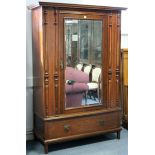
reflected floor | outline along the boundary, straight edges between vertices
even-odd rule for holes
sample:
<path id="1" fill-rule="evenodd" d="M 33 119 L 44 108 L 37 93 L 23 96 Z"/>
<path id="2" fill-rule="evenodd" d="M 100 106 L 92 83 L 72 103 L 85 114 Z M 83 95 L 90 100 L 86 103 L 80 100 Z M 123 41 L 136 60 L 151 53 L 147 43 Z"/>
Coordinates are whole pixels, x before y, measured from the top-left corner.
<path id="1" fill-rule="evenodd" d="M 85 99 L 84 97 L 82 100 L 82 105 L 87 105 L 100 104 L 98 98 L 94 99 L 90 98 Z"/>

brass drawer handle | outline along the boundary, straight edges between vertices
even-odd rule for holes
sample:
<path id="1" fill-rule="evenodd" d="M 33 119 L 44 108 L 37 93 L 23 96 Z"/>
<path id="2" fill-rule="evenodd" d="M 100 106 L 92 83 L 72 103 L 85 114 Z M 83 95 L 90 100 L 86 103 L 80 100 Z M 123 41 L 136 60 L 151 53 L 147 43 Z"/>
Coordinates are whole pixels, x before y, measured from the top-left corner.
<path id="1" fill-rule="evenodd" d="M 64 125 L 64 130 L 65 132 L 69 132 L 71 127 L 70 125 Z"/>
<path id="2" fill-rule="evenodd" d="M 104 126 L 105 123 L 104 120 L 99 120 L 99 124 L 100 126 Z"/>

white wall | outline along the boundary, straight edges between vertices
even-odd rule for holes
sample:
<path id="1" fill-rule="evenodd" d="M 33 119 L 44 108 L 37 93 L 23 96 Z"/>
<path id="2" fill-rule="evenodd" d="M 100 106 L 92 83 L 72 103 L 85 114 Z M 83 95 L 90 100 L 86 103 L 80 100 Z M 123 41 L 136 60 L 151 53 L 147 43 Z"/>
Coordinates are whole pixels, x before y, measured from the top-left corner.
<path id="1" fill-rule="evenodd" d="M 122 11 L 121 20 L 122 20 L 121 27 L 121 48 L 128 48 L 128 10 L 124 11 Z"/>
<path id="2" fill-rule="evenodd" d="M 33 93 L 32 89 L 33 85 L 33 79 L 32 58 L 32 38 L 31 21 L 31 11 L 27 9 L 26 12 L 26 138 L 28 139 L 32 139 L 33 137 L 32 130 L 33 132 L 33 106 L 32 102 L 33 96 L 32 98 Z M 35 0 L 27 0 L 26 3 L 27 6 L 37 1 Z"/>
<path id="3" fill-rule="evenodd" d="M 26 134 L 27 140 L 33 139 L 33 133 L 32 135 L 33 127 L 33 102 L 32 97 L 33 93 L 32 89 L 33 83 L 33 78 L 32 71 L 33 73 L 32 64 L 32 39 L 31 20 L 31 11 L 27 9 L 26 12 Z M 97 0 L 93 1 L 87 0 L 54 0 L 53 2 L 57 2 L 66 3 L 87 4 L 108 6 L 116 6 L 127 7 L 127 1 L 125 0 Z M 127 42 L 128 38 L 127 27 L 126 29 L 127 17 L 127 11 L 123 11 L 122 18 L 122 38 L 121 47 L 123 48 L 127 48 L 128 46 Z M 26 0 L 26 5 L 29 6 L 27 5 L 37 4 L 38 2 L 38 0 Z M 50 1 L 51 1 L 52 3 L 52 0 L 47 0 Z"/>

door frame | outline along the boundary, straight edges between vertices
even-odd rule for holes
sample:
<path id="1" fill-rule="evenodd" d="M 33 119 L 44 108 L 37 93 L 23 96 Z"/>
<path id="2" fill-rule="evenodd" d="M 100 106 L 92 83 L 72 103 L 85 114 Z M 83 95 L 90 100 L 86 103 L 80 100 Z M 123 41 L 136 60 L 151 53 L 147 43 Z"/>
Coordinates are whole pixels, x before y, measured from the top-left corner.
<path id="1" fill-rule="evenodd" d="M 59 14 L 59 51 L 60 67 L 60 90 L 60 112 L 64 114 L 66 114 L 78 112 L 82 112 L 95 110 L 99 110 L 107 108 L 107 100 L 108 96 L 107 92 L 108 78 L 107 79 L 108 71 L 108 48 L 107 50 L 108 44 L 108 15 L 106 14 L 97 13 L 93 12 L 81 12 L 79 13 L 72 11 L 72 14 L 64 13 L 62 10 L 62 14 L 60 11 Z M 102 89 L 103 87 L 102 91 L 101 100 L 102 104 L 100 105 L 95 106 L 95 105 L 87 107 L 83 107 L 69 108 L 65 109 L 65 68 L 64 64 L 65 59 L 65 55 L 64 28 L 64 19 L 76 19 L 93 20 L 102 20 L 102 34 L 103 32 L 102 39 L 102 52 L 103 50 L 102 57 Z M 84 16 L 88 17 L 85 19 Z M 62 66 L 63 63 L 63 68 Z"/>

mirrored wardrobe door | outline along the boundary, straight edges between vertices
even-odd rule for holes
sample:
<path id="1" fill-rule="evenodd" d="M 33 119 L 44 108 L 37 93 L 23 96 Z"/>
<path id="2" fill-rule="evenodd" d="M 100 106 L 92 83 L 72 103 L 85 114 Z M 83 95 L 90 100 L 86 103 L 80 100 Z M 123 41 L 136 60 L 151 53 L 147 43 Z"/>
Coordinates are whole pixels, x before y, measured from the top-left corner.
<path id="1" fill-rule="evenodd" d="M 68 18 L 64 19 L 64 42 L 65 60 L 64 65 L 65 63 L 65 84 L 64 82 L 65 88 L 65 108 L 73 108 L 84 107 L 95 106 L 103 104 L 101 101 L 102 87 L 102 61 L 103 45 L 102 34 L 103 30 L 102 26 L 103 22 L 102 20 L 78 19 L 66 19 Z"/>

